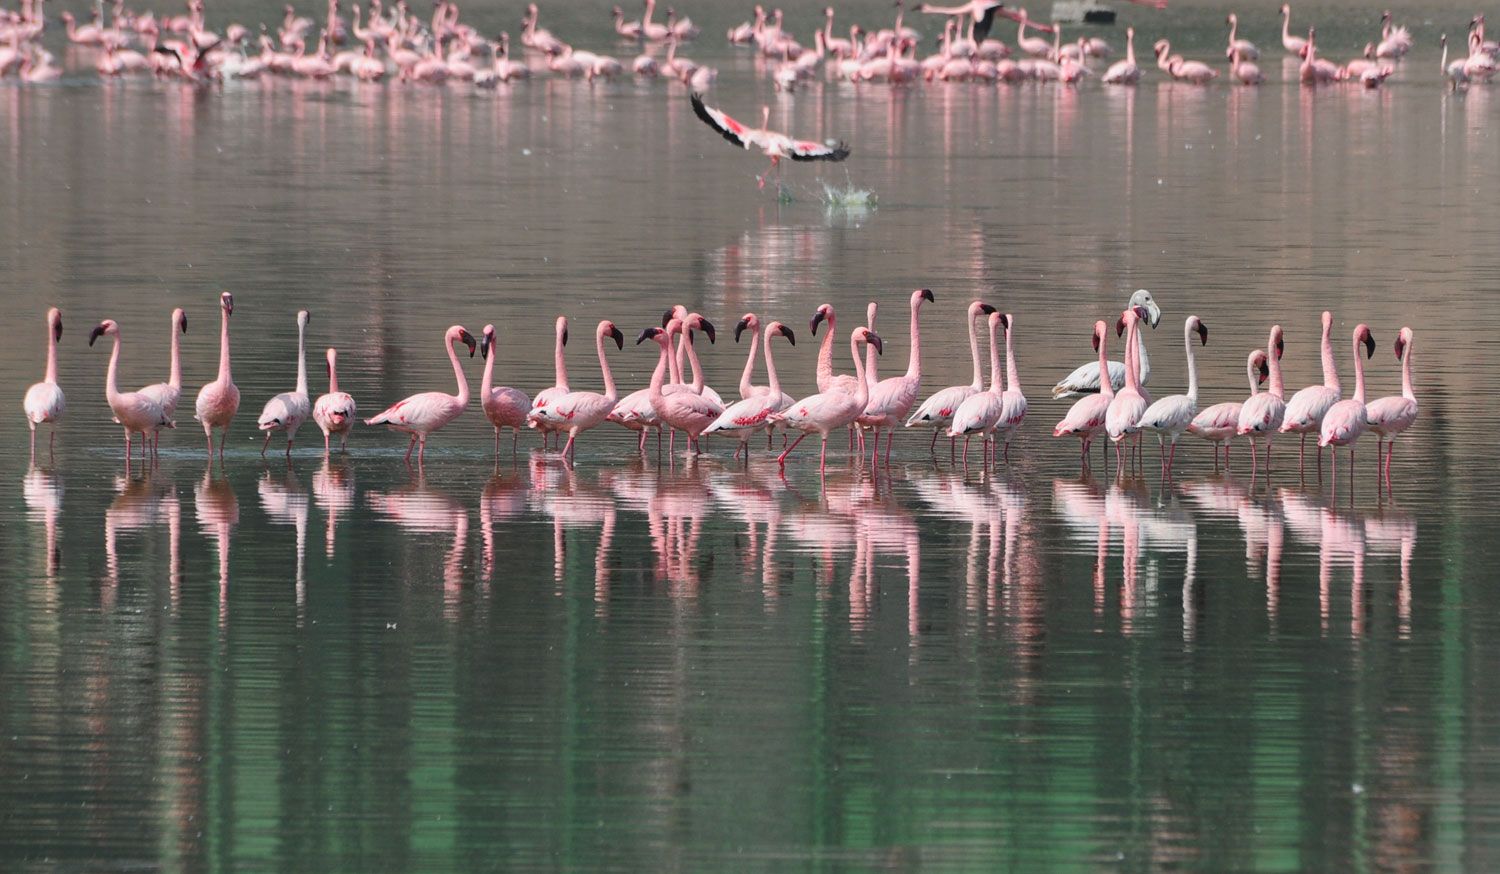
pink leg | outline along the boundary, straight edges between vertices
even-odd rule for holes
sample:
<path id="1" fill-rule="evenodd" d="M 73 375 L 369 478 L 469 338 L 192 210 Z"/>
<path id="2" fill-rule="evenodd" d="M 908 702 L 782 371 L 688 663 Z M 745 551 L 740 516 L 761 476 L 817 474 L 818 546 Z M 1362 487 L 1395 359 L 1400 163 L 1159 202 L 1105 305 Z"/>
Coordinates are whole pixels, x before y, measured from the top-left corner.
<path id="1" fill-rule="evenodd" d="M 561 453 L 565 456 L 569 455 L 574 449 L 577 431 L 570 431 L 569 437 Z"/>
<path id="2" fill-rule="evenodd" d="M 880 440 L 881 431 L 876 428 L 872 430 L 873 445 L 871 452 L 871 466 L 875 465 L 878 461 Z"/>
<path id="3" fill-rule="evenodd" d="M 1394 438 L 1386 446 L 1384 460 L 1384 476 L 1388 484 L 1390 480 L 1390 470 L 1391 460 L 1394 448 Z"/>
<path id="4" fill-rule="evenodd" d="M 789 455 L 797 446 L 811 432 L 803 432 L 798 438 L 778 456 L 778 464 L 783 468 Z M 826 445 L 826 437 L 825 439 L 825 447 Z"/>
<path id="5" fill-rule="evenodd" d="M 416 435 L 412 434 L 409 441 L 408 449 L 405 455 L 405 462 L 409 465 L 412 452 L 416 445 L 417 439 Z"/>
<path id="6" fill-rule="evenodd" d="M 888 467 L 890 462 L 891 445 L 893 441 L 895 432 L 893 428 L 887 431 L 886 440 L 885 463 Z"/>
<path id="7" fill-rule="evenodd" d="M 1307 432 L 1304 431 L 1301 436 L 1299 451 L 1299 470 L 1305 467 L 1305 447 L 1307 436 Z"/>
<path id="8" fill-rule="evenodd" d="M 823 435 L 822 444 L 820 455 L 820 475 L 826 473 L 826 466 L 827 436 Z M 861 453 L 863 453 L 863 449 L 861 446 Z"/>
<path id="9" fill-rule="evenodd" d="M 33 458 L 35 457 L 35 445 L 36 429 L 34 423 L 30 430 L 30 453 Z"/>
<path id="10" fill-rule="evenodd" d="M 1271 479 L 1272 471 L 1271 453 L 1273 442 L 1268 436 L 1266 448 L 1266 477 L 1268 485 Z"/>
<path id="11" fill-rule="evenodd" d="M 639 433 L 638 446 L 638 452 L 643 455 L 645 451 L 646 435 L 647 431 L 643 428 Z"/>
<path id="12" fill-rule="evenodd" d="M 967 469 L 967 460 L 971 436 L 966 434 L 964 448 L 962 457 L 963 461 L 963 466 Z"/>
<path id="13" fill-rule="evenodd" d="M 261 454 L 263 458 L 265 457 L 267 450 L 271 437 L 271 432 L 267 430 L 265 440 L 263 443 Z"/>
<path id="14" fill-rule="evenodd" d="M 1175 455 L 1176 443 L 1174 439 L 1168 456 L 1167 469 L 1168 477 L 1171 478 L 1175 471 Z"/>
<path id="15" fill-rule="evenodd" d="M 425 454 L 426 436 L 424 435 L 418 437 L 418 455 L 419 467 L 425 463 Z"/>

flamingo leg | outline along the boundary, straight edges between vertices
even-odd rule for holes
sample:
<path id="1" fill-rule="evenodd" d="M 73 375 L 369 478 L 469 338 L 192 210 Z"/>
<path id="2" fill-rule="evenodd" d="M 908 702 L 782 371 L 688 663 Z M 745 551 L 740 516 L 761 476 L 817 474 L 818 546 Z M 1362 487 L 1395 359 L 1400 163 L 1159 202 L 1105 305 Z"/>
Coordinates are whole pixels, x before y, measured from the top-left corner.
<path id="1" fill-rule="evenodd" d="M 568 440 L 563 448 L 562 455 L 567 456 L 573 451 L 576 438 L 576 430 L 570 431 Z"/>
<path id="2" fill-rule="evenodd" d="M 265 457 L 271 437 L 271 432 L 267 430 L 265 440 L 263 443 L 261 454 L 263 458 Z"/>
<path id="3" fill-rule="evenodd" d="M 1394 447 L 1394 438 L 1386 446 L 1384 460 L 1384 477 L 1388 485 L 1390 481 L 1390 468 Z"/>
<path id="4" fill-rule="evenodd" d="M 325 457 L 329 455 L 331 451 L 330 438 L 330 433 L 326 431 L 324 432 L 325 442 Z"/>
<path id="5" fill-rule="evenodd" d="M 30 453 L 33 459 L 34 459 L 36 453 L 36 449 L 35 445 L 36 441 L 36 430 L 34 422 L 30 429 Z"/>
<path id="6" fill-rule="evenodd" d="M 966 434 L 963 453 L 963 465 L 967 470 L 967 461 L 971 435 Z"/>
<path id="7" fill-rule="evenodd" d="M 412 452 L 415 447 L 417 440 L 417 436 L 413 433 L 410 437 L 408 448 L 404 460 L 409 466 Z"/>
<path id="8" fill-rule="evenodd" d="M 826 458 L 827 444 L 828 440 L 826 434 L 822 437 L 822 445 L 820 453 L 820 475 L 826 473 Z M 863 449 L 861 446 L 861 454 L 863 453 Z"/>
<path id="9" fill-rule="evenodd" d="M 1305 447 L 1307 436 L 1307 432 L 1304 431 L 1301 436 L 1299 451 L 1299 470 L 1305 467 Z"/>
<path id="10" fill-rule="evenodd" d="M 886 437 L 885 465 L 889 466 L 890 462 L 891 446 L 893 442 L 895 432 L 894 428 L 888 430 Z"/>
<path id="11" fill-rule="evenodd" d="M 935 454 L 935 449 L 936 441 L 939 435 L 937 428 L 934 428 L 931 442 L 930 447 L 930 453 Z"/>
<path id="12" fill-rule="evenodd" d="M 778 464 L 783 467 L 788 456 L 807 435 L 810 432 L 804 432 L 783 451 L 778 457 Z"/>
<path id="13" fill-rule="evenodd" d="M 425 463 L 425 454 L 426 436 L 424 435 L 418 437 L 418 457 L 419 467 Z"/>

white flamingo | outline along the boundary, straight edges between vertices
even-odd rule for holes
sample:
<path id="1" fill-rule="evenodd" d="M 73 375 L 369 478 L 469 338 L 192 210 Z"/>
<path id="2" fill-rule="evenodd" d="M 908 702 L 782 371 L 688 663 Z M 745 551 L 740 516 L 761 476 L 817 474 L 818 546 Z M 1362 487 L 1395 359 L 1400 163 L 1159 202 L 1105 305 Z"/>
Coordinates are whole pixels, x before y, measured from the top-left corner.
<path id="1" fill-rule="evenodd" d="M 1184 336 L 1188 373 L 1188 389 L 1186 394 L 1166 396 L 1152 403 L 1142 415 L 1136 426 L 1141 430 L 1155 433 L 1159 440 L 1159 451 L 1169 442 L 1171 451 L 1160 460 L 1163 479 L 1170 479 L 1174 467 L 1176 445 L 1181 435 L 1192 423 L 1197 414 L 1198 394 L 1198 376 L 1196 354 L 1192 336 L 1196 333 L 1201 344 L 1207 346 L 1208 329 L 1196 315 L 1190 315 L 1185 323 Z"/>
<path id="2" fill-rule="evenodd" d="M 279 393 L 266 403 L 258 420 L 258 428 L 266 434 L 261 455 L 265 455 L 273 433 L 284 432 L 287 440 L 286 453 L 290 456 L 296 433 L 311 414 L 312 409 L 308 388 L 305 354 L 305 329 L 310 319 L 308 311 L 300 310 L 297 315 L 298 337 L 297 366 L 297 379 L 295 389 L 291 392 Z"/>
<path id="3" fill-rule="evenodd" d="M 31 456 L 35 456 L 36 425 L 43 424 L 51 425 L 49 440 L 49 454 L 55 445 L 56 424 L 63 415 L 66 407 L 64 394 L 58 383 L 56 349 L 62 335 L 62 317 L 58 308 L 54 307 L 48 310 L 46 318 L 47 330 L 47 356 L 43 379 L 28 388 L 23 401 L 23 410 L 26 416 L 30 432 Z"/>

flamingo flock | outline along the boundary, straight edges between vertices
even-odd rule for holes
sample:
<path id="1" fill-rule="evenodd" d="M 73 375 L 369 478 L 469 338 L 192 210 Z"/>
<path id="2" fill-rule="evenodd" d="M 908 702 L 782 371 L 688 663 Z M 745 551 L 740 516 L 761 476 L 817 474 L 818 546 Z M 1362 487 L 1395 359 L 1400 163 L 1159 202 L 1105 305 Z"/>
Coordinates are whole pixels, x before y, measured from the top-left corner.
<path id="1" fill-rule="evenodd" d="M 567 317 L 555 321 L 555 383 L 531 396 L 522 389 L 494 384 L 498 328 L 486 324 L 478 340 L 460 324 L 443 333 L 441 346 L 454 371 L 455 392 L 435 390 L 413 394 L 362 421 L 407 435 L 406 461 L 424 465 L 428 440 L 462 416 L 472 397 L 460 346 L 485 358 L 479 407 L 493 430 L 496 455 L 502 429 L 511 430 L 513 450 L 523 428 L 540 432 L 544 445 L 567 434 L 559 453 L 571 465 L 580 437 L 610 422 L 636 434 L 639 453 L 645 453 L 647 432 L 683 434 L 690 454 L 702 454 L 704 441 L 722 434 L 735 442 L 734 459 L 749 462 L 755 435 L 782 433 L 781 468 L 811 434 L 820 437 L 819 471 L 826 472 L 830 438 L 844 431 L 870 465 L 889 464 L 899 430 L 931 429 L 930 453 L 940 435 L 964 441 L 962 463 L 968 465 L 972 440 L 979 437 L 984 465 L 1010 464 L 1010 448 L 1030 410 L 1017 363 L 1016 317 L 978 299 L 965 306 L 964 321 L 973 368 L 973 382 L 923 393 L 923 313 L 938 297 L 925 287 L 907 297 L 909 340 L 905 373 L 880 380 L 877 365 L 887 343 L 874 329 L 878 306 L 870 302 L 866 324 L 846 332 L 852 373 L 836 373 L 837 314 L 830 303 L 817 306 L 808 324 L 814 337 L 823 329 L 813 375 L 814 392 L 797 399 L 785 391 L 775 363 L 773 340 L 796 345 L 796 334 L 785 323 L 746 312 L 735 325 L 734 340 L 750 337 L 737 400 L 728 402 L 706 382 L 696 338 L 717 341 L 714 323 L 678 304 L 637 335 L 636 346 L 651 342 L 658 357 L 647 387 L 622 397 L 614 377 L 609 346 L 623 353 L 626 334 L 610 320 L 599 321 L 592 333 L 603 390 L 581 389 L 569 381 L 564 351 L 569 335 Z M 1367 432 L 1376 435 L 1378 475 L 1388 481 L 1395 440 L 1414 425 L 1419 411 L 1412 378 L 1413 330 L 1400 328 L 1394 350 L 1402 372 L 1402 394 L 1369 400 L 1364 366 L 1377 347 L 1370 327 L 1359 323 L 1352 332 L 1355 391 L 1345 398 L 1333 345 L 1333 313 L 1321 313 L 1321 381 L 1287 397 L 1281 363 L 1286 346 L 1282 325 L 1272 325 L 1265 344 L 1247 357 L 1249 396 L 1200 409 L 1199 350 L 1208 346 L 1209 328 L 1194 314 L 1183 321 L 1186 392 L 1152 398 L 1144 332 L 1160 323 L 1162 309 L 1148 290 L 1135 291 L 1114 321 L 1114 335 L 1124 341 L 1122 361 L 1109 360 L 1110 322 L 1095 320 L 1090 337 L 1096 360 L 1061 379 L 1052 390 L 1054 400 L 1074 399 L 1051 433 L 1080 440 L 1080 463 L 1087 468 L 1092 444 L 1102 439 L 1113 445 L 1118 472 L 1139 469 L 1146 435 L 1157 437 L 1162 481 L 1174 480 L 1177 447 L 1185 434 L 1211 444 L 1217 469 L 1237 437 L 1250 443 L 1252 476 L 1271 476 L 1273 445 L 1279 435 L 1296 435 L 1300 440 L 1299 469 L 1306 468 L 1306 439 L 1314 437 L 1320 478 L 1323 449 L 1346 452 L 1352 477 L 1356 444 Z M 179 341 L 188 324 L 185 310 L 171 311 L 168 380 L 134 391 L 120 390 L 123 336 L 119 322 L 104 318 L 90 333 L 89 346 L 105 336 L 113 342 L 105 379 L 106 403 L 124 435 L 127 462 L 139 440 L 142 457 L 158 455 L 161 431 L 174 429 L 183 380 Z M 278 434 L 290 458 L 298 431 L 310 418 L 324 434 L 324 454 L 345 450 L 358 418 L 356 399 L 338 386 L 336 348 L 326 349 L 328 392 L 312 399 L 305 360 L 310 312 L 297 312 L 296 387 L 268 399 L 257 421 L 263 457 Z M 198 391 L 193 414 L 204 430 L 208 455 L 221 458 L 241 400 L 232 372 L 230 335 L 233 295 L 221 293 L 218 376 Z M 51 307 L 45 317 L 46 361 L 43 379 L 27 390 L 23 403 L 35 458 L 37 427 L 50 426 L 49 452 L 67 405 L 57 376 L 63 314 Z M 990 373 L 984 388 L 978 327 L 987 327 Z M 767 382 L 754 381 L 763 345 Z"/>

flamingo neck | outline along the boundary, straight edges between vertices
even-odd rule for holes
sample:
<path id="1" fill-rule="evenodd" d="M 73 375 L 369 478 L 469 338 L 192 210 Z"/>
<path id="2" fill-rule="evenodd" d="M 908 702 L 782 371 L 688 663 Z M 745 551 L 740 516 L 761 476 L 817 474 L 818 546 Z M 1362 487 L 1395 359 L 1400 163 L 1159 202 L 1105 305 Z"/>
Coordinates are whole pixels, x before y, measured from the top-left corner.
<path id="1" fill-rule="evenodd" d="M 106 399 L 113 406 L 120 393 L 118 389 L 117 376 L 118 365 L 121 353 L 121 339 L 118 330 L 113 337 L 113 346 L 107 369 L 106 384 Z"/>
<path id="2" fill-rule="evenodd" d="M 334 394 L 339 392 L 337 372 L 336 357 L 330 357 L 328 361 L 329 393 Z M 487 362 L 486 379 L 488 381 L 488 364 Z"/>
<path id="3" fill-rule="evenodd" d="M 56 384 L 58 380 L 58 372 L 56 351 L 57 347 L 56 335 L 50 320 L 47 326 L 48 343 L 47 347 L 46 366 L 44 381 L 48 383 Z"/>
<path id="4" fill-rule="evenodd" d="M 909 325 L 910 345 L 906 375 L 907 379 L 920 383 L 921 373 L 921 350 L 920 319 L 921 297 L 912 303 Z"/>
<path id="5" fill-rule="evenodd" d="M 1193 339 L 1193 331 L 1190 326 L 1185 326 L 1184 337 L 1187 357 L 1188 379 L 1188 387 L 1187 396 L 1195 407 L 1198 399 L 1198 376 L 1196 356 L 1197 352 Z"/>
<path id="6" fill-rule="evenodd" d="M 1282 14 L 1283 19 L 1282 38 L 1285 45 L 1291 38 L 1289 30 L 1289 10 L 1284 10 Z"/>
<path id="7" fill-rule="evenodd" d="M 308 385 L 305 352 L 305 327 L 299 320 L 298 361 L 296 392 L 304 396 L 308 394 Z"/>
<path id="8" fill-rule="evenodd" d="M 972 313 L 969 319 L 968 330 L 973 376 L 970 387 L 976 392 L 983 389 L 983 379 L 981 359 L 979 351 L 975 317 Z"/>
<path id="9" fill-rule="evenodd" d="M 760 338 L 760 328 L 757 326 L 752 328 L 752 337 L 745 366 L 739 384 L 739 390 L 742 398 L 748 398 L 753 391 L 753 371 L 757 355 Z M 769 350 L 769 338 L 767 344 Z"/>
<path id="10" fill-rule="evenodd" d="M 1020 393 L 1021 389 L 1018 370 L 1012 341 L 1013 317 L 1007 316 L 1005 329 L 1007 386 L 1008 391 Z"/>
<path id="11" fill-rule="evenodd" d="M 1127 388 L 1139 394 L 1140 387 L 1139 374 L 1138 320 L 1133 317 L 1127 325 L 1125 366 L 1126 374 L 1125 379 Z"/>
<path id="12" fill-rule="evenodd" d="M 864 353 L 865 369 L 865 382 L 873 388 L 879 382 L 877 353 L 873 346 L 866 344 Z M 866 328 L 873 333 L 876 329 L 876 323 L 878 308 L 876 303 L 872 302 L 867 307 L 867 321 Z"/>
<path id="13" fill-rule="evenodd" d="M 1269 393 L 1279 398 L 1284 397 L 1284 385 L 1275 343 L 1273 338 L 1267 349 L 1270 385 L 1268 389 Z"/>
<path id="14" fill-rule="evenodd" d="M 1115 394 L 1112 379 L 1109 373 L 1107 355 L 1107 329 L 1099 334 L 1098 360 L 1100 373 L 1100 396 L 1106 399 L 1113 398 Z"/>
<path id="15" fill-rule="evenodd" d="M 826 391 L 833 376 L 832 353 L 831 349 L 836 325 L 834 316 L 830 315 L 827 319 L 827 331 L 820 345 L 816 366 L 816 383 L 819 391 Z"/>
<path id="16" fill-rule="evenodd" d="M 683 384 L 683 368 L 686 362 L 686 339 L 685 332 L 678 333 L 678 342 L 675 355 L 671 356 L 669 362 L 669 384 Z"/>
<path id="17" fill-rule="evenodd" d="M 483 369 L 481 385 L 481 399 L 488 399 L 492 390 L 493 380 L 494 361 L 496 356 L 494 348 L 492 344 Z M 330 378 L 331 386 L 334 378 L 332 369 L 330 369 Z M 330 388 L 331 393 L 337 389 Z M 333 366 L 330 361 L 330 368 Z"/>
<path id="18" fill-rule="evenodd" d="M 230 351 L 229 316 L 228 312 L 221 309 L 221 344 L 218 377 L 218 381 L 222 384 L 232 383 L 231 355 Z"/>
<path id="19" fill-rule="evenodd" d="M 466 407 L 470 396 L 469 387 L 458 356 L 451 340 L 445 338 L 446 349 L 454 370 L 458 390 L 455 396 L 460 409 Z"/>
<path id="20" fill-rule="evenodd" d="M 997 322 L 991 318 L 988 327 L 990 350 L 990 392 L 996 395 L 1002 394 L 1004 389 L 999 348 L 999 327 Z"/>
<path id="21" fill-rule="evenodd" d="M 663 385 L 672 356 L 669 350 L 670 346 L 670 337 L 668 339 L 660 343 L 660 356 L 650 382 L 648 395 L 651 400 L 653 406 L 660 406 L 664 401 Z"/>
<path id="22" fill-rule="evenodd" d="M 1136 356 L 1138 381 L 1142 386 L 1149 379 L 1150 369 L 1149 357 L 1144 339 L 1145 335 L 1144 331 L 1138 331 L 1134 345 Z"/>
<path id="23" fill-rule="evenodd" d="M 600 363 L 604 386 L 604 395 L 608 400 L 615 401 L 618 397 L 616 386 L 606 353 L 603 333 L 596 333 L 596 348 Z"/>
<path id="24" fill-rule="evenodd" d="M 1416 401 L 1411 374 L 1411 360 L 1413 352 L 1413 341 L 1408 339 L 1402 361 L 1403 381 L 1402 397 L 1412 401 Z"/>
<path id="25" fill-rule="evenodd" d="M 856 373 L 857 386 L 853 398 L 857 409 L 862 410 L 868 404 L 869 388 L 866 378 L 865 368 L 859 348 L 859 342 L 855 332 L 851 332 L 850 347 Z"/>
<path id="26" fill-rule="evenodd" d="M 168 384 L 175 389 L 180 390 L 182 382 L 180 355 L 180 334 L 175 316 L 172 321 L 170 332 L 170 355 Z"/>
<path id="27" fill-rule="evenodd" d="M 1331 389 L 1335 392 L 1341 392 L 1341 385 L 1337 370 L 1336 361 L 1331 340 L 1331 322 L 1324 327 L 1321 342 L 1321 358 L 1324 386 Z"/>
<path id="28" fill-rule="evenodd" d="M 693 375 L 692 389 L 695 394 L 701 394 L 705 383 L 705 377 L 692 339 L 689 337 L 686 344 L 688 359 Z"/>
<path id="29" fill-rule="evenodd" d="M 1134 48 L 1133 31 L 1127 35 L 1127 61 L 1130 67 L 1136 67 L 1136 60 Z"/>
<path id="30" fill-rule="evenodd" d="M 772 349 L 771 335 L 767 334 L 765 345 L 765 354 L 768 377 L 769 394 L 773 398 L 780 397 L 781 389 L 774 363 Z"/>
<path id="31" fill-rule="evenodd" d="M 555 386 L 565 392 L 569 390 L 565 353 L 564 338 L 566 327 L 558 327 L 556 334 L 554 357 L 555 379 Z"/>
<path id="32" fill-rule="evenodd" d="M 1250 394 L 1252 397 L 1259 393 L 1259 380 L 1253 353 L 1247 361 L 1247 373 L 1250 389 Z"/>
<path id="33" fill-rule="evenodd" d="M 1361 405 L 1365 404 L 1366 397 L 1363 359 L 1360 353 L 1360 341 L 1357 335 L 1353 342 L 1355 370 L 1355 387 L 1354 400 Z"/>

